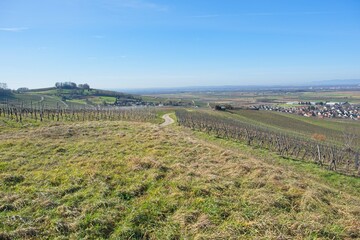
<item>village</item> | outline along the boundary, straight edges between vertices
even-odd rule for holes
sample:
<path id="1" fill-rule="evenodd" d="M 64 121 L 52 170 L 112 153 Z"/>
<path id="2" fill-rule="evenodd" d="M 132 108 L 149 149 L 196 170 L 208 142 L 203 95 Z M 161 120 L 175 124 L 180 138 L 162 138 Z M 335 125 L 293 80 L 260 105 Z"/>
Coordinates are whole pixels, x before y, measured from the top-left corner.
<path id="1" fill-rule="evenodd" d="M 347 102 L 325 102 L 327 103 L 319 102 L 292 102 L 287 105 L 295 105 L 293 106 L 286 107 L 274 105 L 264 105 L 252 106 L 248 109 L 257 110 L 274 111 L 292 114 L 295 114 L 307 117 L 330 118 L 339 118 L 356 120 L 360 120 L 360 105 L 354 105 Z"/>

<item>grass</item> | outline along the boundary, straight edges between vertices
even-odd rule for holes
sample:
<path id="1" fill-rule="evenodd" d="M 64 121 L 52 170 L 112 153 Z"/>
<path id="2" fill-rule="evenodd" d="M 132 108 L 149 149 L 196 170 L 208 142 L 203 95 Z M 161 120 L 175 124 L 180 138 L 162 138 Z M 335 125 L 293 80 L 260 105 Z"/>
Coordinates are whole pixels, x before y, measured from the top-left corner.
<path id="1" fill-rule="evenodd" d="M 109 97 L 104 96 L 100 97 L 93 97 L 89 98 L 89 101 L 93 102 L 91 103 L 102 105 L 103 103 L 110 104 L 114 104 L 116 100 L 116 98 L 114 97 Z"/>
<path id="2" fill-rule="evenodd" d="M 348 177 L 322 170 L 313 165 L 282 159 L 268 152 L 186 129 L 174 125 L 164 128 L 152 123 L 109 122 L 59 123 L 48 122 L 40 124 L 10 124 L 1 120 L 0 165 L 0 238 L 24 238 L 37 239 L 41 238 L 74 239 L 86 238 L 99 239 L 235 239 L 243 238 L 262 239 L 331 239 L 360 238 L 360 179 Z"/>

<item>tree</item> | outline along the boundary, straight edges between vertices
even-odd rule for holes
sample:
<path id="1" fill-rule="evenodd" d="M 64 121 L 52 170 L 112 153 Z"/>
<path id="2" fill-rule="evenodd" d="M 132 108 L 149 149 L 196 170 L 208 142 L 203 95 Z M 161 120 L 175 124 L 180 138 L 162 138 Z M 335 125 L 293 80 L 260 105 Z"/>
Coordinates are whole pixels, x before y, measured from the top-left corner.
<path id="1" fill-rule="evenodd" d="M 29 90 L 29 88 L 23 87 L 22 88 L 18 88 L 17 91 L 18 92 L 25 92 Z"/>
<path id="2" fill-rule="evenodd" d="M 76 83 L 70 82 L 57 82 L 55 85 L 56 88 L 61 89 L 76 89 L 77 87 Z"/>
<path id="3" fill-rule="evenodd" d="M 7 83 L 0 83 L 0 89 L 5 90 L 7 89 Z"/>
<path id="4" fill-rule="evenodd" d="M 10 89 L 9 90 L 6 83 L 0 83 L 0 98 L 3 97 L 8 97 L 12 95 L 12 93 Z"/>
<path id="5" fill-rule="evenodd" d="M 90 88 L 89 84 L 85 83 L 86 84 L 80 84 L 79 83 L 78 88 L 83 89 L 89 90 Z"/>

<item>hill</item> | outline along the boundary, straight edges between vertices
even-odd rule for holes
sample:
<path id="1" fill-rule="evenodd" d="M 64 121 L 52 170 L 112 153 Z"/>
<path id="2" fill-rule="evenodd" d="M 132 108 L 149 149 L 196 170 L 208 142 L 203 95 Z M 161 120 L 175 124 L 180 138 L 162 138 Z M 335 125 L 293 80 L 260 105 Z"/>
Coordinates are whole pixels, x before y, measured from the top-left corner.
<path id="1" fill-rule="evenodd" d="M 93 109 L 99 106 L 117 106 L 122 107 L 127 106 L 164 106 L 162 105 L 171 106 L 191 106 L 193 105 L 192 101 L 183 101 L 180 99 L 169 99 L 157 97 L 136 95 L 120 92 L 107 90 L 95 89 L 90 88 L 86 89 L 77 87 L 68 89 L 69 88 L 63 88 L 49 87 L 51 88 L 31 89 L 14 91 L 0 92 L 0 104 L 8 104 L 17 106 L 28 107 L 43 106 L 41 107 L 52 109 L 62 108 L 71 109 L 77 109 L 82 108 Z"/>
<path id="2" fill-rule="evenodd" d="M 54 122 L 11 124 L 1 117 L 0 148 L 0 238 L 55 238 L 64 239 L 72 238 L 163 239 L 207 239 L 270 238 L 293 239 L 316 238 L 331 239 L 360 238 L 360 179 L 346 176 L 320 169 L 315 165 L 282 158 L 265 150 L 253 148 L 240 143 L 221 139 L 174 125 L 163 127 L 153 123 L 116 121 Z"/>
<path id="3" fill-rule="evenodd" d="M 114 105 L 118 102 L 134 102 L 141 101 L 140 97 L 129 94 L 119 92 L 96 89 L 84 89 L 80 88 L 66 89 L 57 88 L 53 87 L 54 88 L 32 89 L 24 91 L 17 91 L 13 92 L 11 96 L 0 96 L 0 100 L 4 101 L 5 100 L 12 104 L 19 105 L 23 105 L 28 108 L 31 104 L 36 105 L 40 104 L 48 108 L 55 108 L 59 107 L 64 108 L 79 108 L 77 107 L 85 108 L 83 107 L 93 108 L 99 105 Z"/>

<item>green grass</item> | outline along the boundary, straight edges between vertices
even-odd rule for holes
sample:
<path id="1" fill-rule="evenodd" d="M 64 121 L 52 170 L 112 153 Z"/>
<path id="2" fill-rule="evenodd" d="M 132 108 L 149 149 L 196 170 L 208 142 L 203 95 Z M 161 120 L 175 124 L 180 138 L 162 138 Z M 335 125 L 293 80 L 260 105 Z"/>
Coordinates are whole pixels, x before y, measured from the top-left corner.
<path id="1" fill-rule="evenodd" d="M 101 105 L 105 102 L 107 104 L 114 104 L 116 100 L 116 98 L 114 97 L 109 97 L 103 96 L 101 97 L 93 97 L 89 98 L 89 102 L 90 101 L 95 104 L 99 104 Z"/>
<path id="2" fill-rule="evenodd" d="M 327 239 L 360 238 L 360 206 L 359 179 L 344 176 L 322 170 L 313 165 L 280 158 L 268 152 L 186 129 L 173 125 L 163 128 L 151 123 L 109 122 L 105 121 L 96 122 L 64 123 L 47 122 L 40 124 L 12 124 L 1 119 L 0 164 L 0 237 L 39 239 L 43 238 L 72 239 L 221 239 L 275 239 L 279 238 L 296 239 Z"/>
<path id="3" fill-rule="evenodd" d="M 88 104 L 86 100 L 87 99 L 73 99 L 71 100 L 67 100 L 67 103 L 73 103 L 77 104 L 86 105 Z"/>

